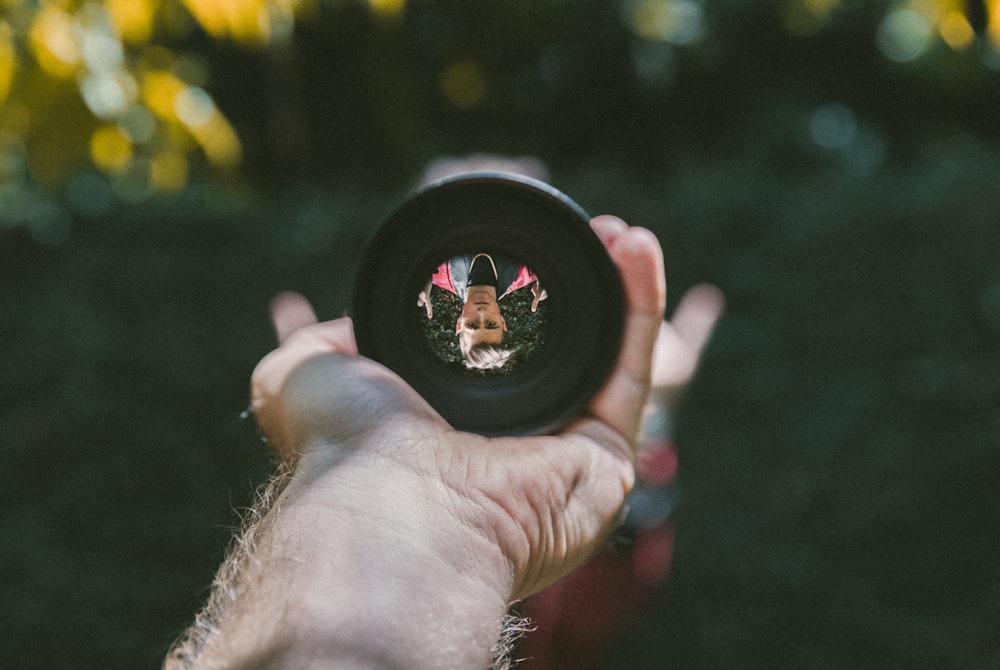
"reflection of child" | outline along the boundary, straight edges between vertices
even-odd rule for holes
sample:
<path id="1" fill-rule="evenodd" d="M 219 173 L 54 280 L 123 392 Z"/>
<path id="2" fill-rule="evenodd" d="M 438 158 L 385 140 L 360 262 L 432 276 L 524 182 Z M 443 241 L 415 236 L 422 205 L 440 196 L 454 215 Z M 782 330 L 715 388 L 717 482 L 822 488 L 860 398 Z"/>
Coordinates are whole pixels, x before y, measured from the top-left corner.
<path id="1" fill-rule="evenodd" d="M 547 296 L 539 286 L 537 276 L 526 267 L 495 254 L 481 253 L 456 257 L 440 265 L 425 290 L 420 296 L 417 304 L 425 306 L 428 318 L 434 316 L 429 292 L 432 284 L 459 296 L 463 306 L 456 324 L 460 350 L 468 368 L 483 369 L 499 368 L 506 364 L 514 352 L 505 346 L 508 331 L 506 321 L 500 309 L 500 301 L 514 291 L 530 285 L 533 294 L 532 311 L 537 311 L 538 303 Z"/>

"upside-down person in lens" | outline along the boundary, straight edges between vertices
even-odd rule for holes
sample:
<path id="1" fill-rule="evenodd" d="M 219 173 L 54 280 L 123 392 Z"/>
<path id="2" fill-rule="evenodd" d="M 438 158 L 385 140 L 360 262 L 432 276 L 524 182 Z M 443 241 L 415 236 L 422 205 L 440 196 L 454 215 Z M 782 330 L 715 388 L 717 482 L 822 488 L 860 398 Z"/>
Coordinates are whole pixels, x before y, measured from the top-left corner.
<path id="1" fill-rule="evenodd" d="M 536 312 L 539 302 L 548 296 L 540 286 L 537 276 L 523 264 L 513 263 L 499 254 L 479 253 L 455 257 L 439 266 L 425 290 L 419 294 L 418 305 L 425 307 L 428 318 L 433 318 L 433 309 L 430 297 L 431 286 L 437 286 L 458 296 L 463 306 L 456 324 L 459 348 L 468 369 L 493 369 L 505 366 L 515 352 L 508 347 L 508 327 L 499 302 L 516 290 L 530 286 L 533 296 L 531 311 Z"/>

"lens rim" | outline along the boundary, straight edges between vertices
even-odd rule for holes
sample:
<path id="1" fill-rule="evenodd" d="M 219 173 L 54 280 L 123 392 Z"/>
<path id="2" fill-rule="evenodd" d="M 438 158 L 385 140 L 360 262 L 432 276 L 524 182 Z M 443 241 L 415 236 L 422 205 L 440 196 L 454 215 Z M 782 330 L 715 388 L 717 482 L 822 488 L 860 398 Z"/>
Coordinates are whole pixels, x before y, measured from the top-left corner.
<path id="1" fill-rule="evenodd" d="M 620 276 L 601 241 L 590 228 L 588 214 L 569 197 L 544 182 L 508 173 L 486 172 L 447 178 L 421 189 L 389 215 L 367 245 L 355 277 L 351 310 L 359 352 L 393 370 L 416 390 L 456 429 L 490 436 L 550 433 L 578 414 L 604 382 L 618 357 L 624 324 L 624 296 Z M 548 294 L 544 345 L 528 361 L 507 373 L 487 376 L 468 375 L 444 365 L 427 343 L 420 328 L 424 310 L 416 305 L 416 298 L 441 260 L 487 248 L 522 261 L 540 277 Z"/>

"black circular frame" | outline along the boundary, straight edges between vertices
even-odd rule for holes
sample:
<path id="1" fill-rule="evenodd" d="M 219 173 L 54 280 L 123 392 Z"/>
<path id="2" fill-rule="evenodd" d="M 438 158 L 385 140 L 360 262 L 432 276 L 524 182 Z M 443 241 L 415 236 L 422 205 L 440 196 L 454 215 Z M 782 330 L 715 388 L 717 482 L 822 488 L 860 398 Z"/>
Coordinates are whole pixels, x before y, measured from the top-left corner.
<path id="1" fill-rule="evenodd" d="M 393 370 L 427 400 L 454 428 L 490 436 L 535 434 L 553 431 L 579 412 L 605 380 L 617 358 L 623 331 L 624 305 L 621 279 L 607 252 L 589 225 L 589 216 L 569 198 L 547 184 L 524 177 L 500 173 L 479 173 L 442 180 L 422 189 L 390 215 L 368 244 L 355 278 L 352 313 L 359 352 Z M 420 331 L 425 309 L 417 306 L 417 296 L 442 260 L 486 249 L 516 258 L 534 271 L 548 294 L 544 346 L 532 358 L 504 375 L 473 376 L 443 364 Z"/>

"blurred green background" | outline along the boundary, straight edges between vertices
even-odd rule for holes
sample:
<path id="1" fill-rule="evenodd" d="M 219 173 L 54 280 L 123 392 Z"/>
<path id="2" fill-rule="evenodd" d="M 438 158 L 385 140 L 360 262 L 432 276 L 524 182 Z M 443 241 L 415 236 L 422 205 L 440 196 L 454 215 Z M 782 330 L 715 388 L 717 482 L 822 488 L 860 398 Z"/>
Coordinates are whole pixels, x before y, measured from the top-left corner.
<path id="1" fill-rule="evenodd" d="M 104 0 L 51 2 L 6 0 L 0 4 L 0 591 L 0 666 L 7 668 L 153 668 L 202 602 L 241 509 L 270 470 L 269 456 L 244 412 L 250 371 L 272 345 L 265 305 L 280 289 L 302 290 L 328 319 L 347 309 L 353 268 L 366 239 L 435 158 L 486 152 L 544 160 L 551 182 L 593 213 L 610 212 L 655 231 L 665 246 L 671 307 L 687 287 L 706 280 L 723 288 L 729 305 L 677 421 L 682 489 L 673 571 L 652 612 L 610 644 L 607 668 L 1000 668 L 1000 80 L 1000 4 L 993 0 L 869 2 L 838 0 L 539 0 L 503 3 L 474 0 Z"/>

